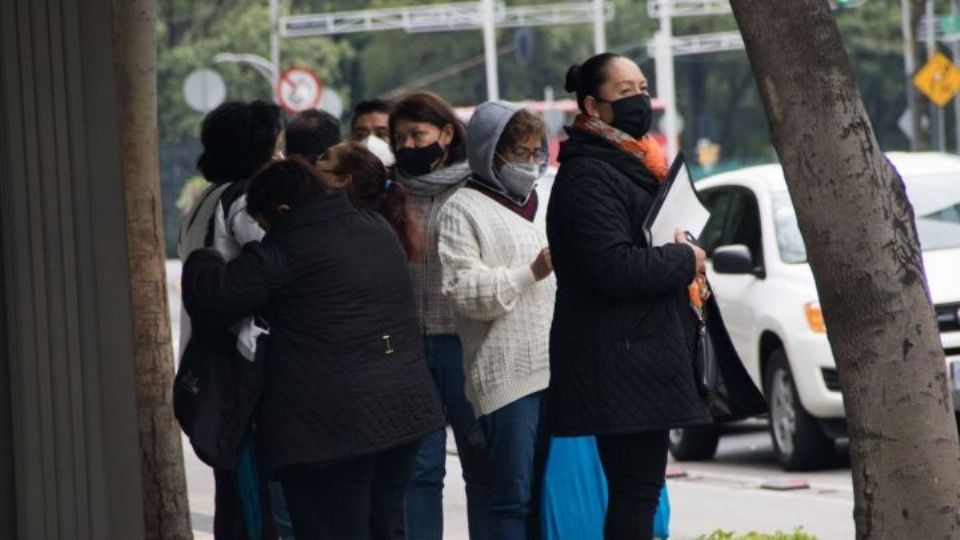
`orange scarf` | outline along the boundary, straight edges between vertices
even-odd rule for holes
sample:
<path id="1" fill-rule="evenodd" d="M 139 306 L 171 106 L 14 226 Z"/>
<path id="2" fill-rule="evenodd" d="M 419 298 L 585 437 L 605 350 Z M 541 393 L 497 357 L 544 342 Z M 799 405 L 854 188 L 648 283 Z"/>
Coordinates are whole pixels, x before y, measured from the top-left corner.
<path id="1" fill-rule="evenodd" d="M 663 182 L 667 177 L 669 170 L 665 155 L 661 146 L 651 135 L 647 134 L 639 139 L 634 138 L 624 132 L 613 127 L 599 119 L 584 114 L 580 114 L 575 117 L 573 128 L 601 137 L 618 148 L 634 156 L 643 163 L 657 183 Z"/>
<path id="2" fill-rule="evenodd" d="M 651 135 L 646 134 L 639 139 L 634 138 L 597 118 L 583 114 L 579 114 L 575 117 L 573 128 L 598 136 L 609 142 L 618 148 L 634 156 L 642 162 L 657 184 L 666 180 L 669 170 L 665 155 L 661 146 Z M 690 304 L 701 324 L 705 324 L 705 305 L 710 296 L 711 292 L 704 275 L 698 273 L 688 288 L 688 293 Z"/>

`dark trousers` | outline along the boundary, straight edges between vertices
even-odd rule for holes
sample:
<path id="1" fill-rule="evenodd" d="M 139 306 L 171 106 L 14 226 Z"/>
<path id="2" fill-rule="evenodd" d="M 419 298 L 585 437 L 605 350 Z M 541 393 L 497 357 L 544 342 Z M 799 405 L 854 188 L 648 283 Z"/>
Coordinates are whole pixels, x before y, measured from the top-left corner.
<path id="1" fill-rule="evenodd" d="M 457 335 L 425 336 L 424 345 L 425 358 L 435 382 L 455 441 L 462 470 L 466 493 L 469 536 L 471 540 L 488 540 L 486 513 L 488 504 L 484 472 L 483 435 L 471 405 L 464 395 L 465 386 L 461 343 Z M 443 513 L 442 496 L 445 474 L 447 430 L 441 429 L 424 437 L 418 453 L 405 501 L 407 540 L 443 540 Z"/>
<path id="2" fill-rule="evenodd" d="M 291 465 L 280 470 L 279 475 L 296 537 L 306 539 L 341 540 L 386 540 L 403 538 L 403 498 L 420 441 L 386 450 L 379 453 L 325 465 Z"/>
<path id="3" fill-rule="evenodd" d="M 214 469 L 215 493 L 214 538 L 218 540 L 251 540 L 246 530 L 243 513 L 243 505 L 236 472 L 219 469 Z M 261 538 L 265 540 L 273 540 L 277 538 L 277 534 L 270 509 L 270 498 L 268 490 L 266 477 L 261 475 L 261 489 L 260 493 L 262 534 Z"/>
<path id="4" fill-rule="evenodd" d="M 609 501 L 605 522 L 604 535 L 605 540 L 652 540 L 653 524 L 661 489 L 665 482 L 668 442 L 668 430 L 645 433 L 596 436 L 598 450 L 608 485 Z"/>
<path id="5" fill-rule="evenodd" d="M 479 419 L 486 442 L 486 479 L 489 495 L 487 518 L 489 538 L 499 540 L 523 540 L 540 538 L 539 527 L 539 508 L 541 485 L 549 440 L 545 428 L 543 417 L 546 406 L 543 392 L 537 392 L 519 399 Z"/>

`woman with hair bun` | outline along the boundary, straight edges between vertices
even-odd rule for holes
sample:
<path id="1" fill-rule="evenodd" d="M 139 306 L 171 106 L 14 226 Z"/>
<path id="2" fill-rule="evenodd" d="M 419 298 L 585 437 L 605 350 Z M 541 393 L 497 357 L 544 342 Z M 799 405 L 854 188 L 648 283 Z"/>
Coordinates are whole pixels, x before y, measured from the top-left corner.
<path id="1" fill-rule="evenodd" d="M 547 213 L 547 231 L 557 283 L 557 295 L 550 342 L 551 381 L 547 403 L 549 427 L 554 436 L 594 435 L 609 489 L 609 504 L 604 526 L 606 539 L 651 539 L 654 515 L 664 481 L 669 429 L 708 424 L 713 419 L 697 391 L 693 361 L 698 328 L 697 314 L 692 308 L 706 291 L 690 284 L 703 283 L 704 251 L 679 236 L 676 243 L 654 248 L 646 243 L 641 227 L 668 169 L 663 152 L 648 132 L 653 114 L 645 76 L 632 60 L 605 52 L 569 69 L 565 89 L 575 93 L 580 111 L 561 146 L 558 171 Z"/>

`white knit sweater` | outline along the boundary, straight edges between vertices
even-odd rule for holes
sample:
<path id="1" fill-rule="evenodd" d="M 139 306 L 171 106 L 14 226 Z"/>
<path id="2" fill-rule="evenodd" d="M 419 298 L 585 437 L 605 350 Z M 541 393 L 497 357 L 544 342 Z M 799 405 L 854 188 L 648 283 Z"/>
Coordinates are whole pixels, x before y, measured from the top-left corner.
<path id="1" fill-rule="evenodd" d="M 532 223 L 475 189 L 466 188 L 458 191 L 445 203 L 438 216 L 438 252 L 442 267 L 442 292 L 453 305 L 457 330 L 463 343 L 466 384 L 465 393 L 478 415 L 486 415 L 522 397 L 544 389 L 549 385 L 549 333 L 554 309 L 556 282 L 553 274 L 537 283 L 530 266 L 547 243 L 543 217 L 546 211 L 546 197 L 542 197 L 536 221 Z"/>

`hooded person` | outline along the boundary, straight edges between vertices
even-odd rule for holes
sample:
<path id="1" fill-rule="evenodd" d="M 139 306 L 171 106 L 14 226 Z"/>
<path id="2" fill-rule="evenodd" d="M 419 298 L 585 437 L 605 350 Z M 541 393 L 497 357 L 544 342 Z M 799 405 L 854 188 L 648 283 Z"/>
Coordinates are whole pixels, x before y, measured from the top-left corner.
<path id="1" fill-rule="evenodd" d="M 521 539 L 537 537 L 534 515 L 546 443 L 545 429 L 541 419 L 544 410 L 543 395 L 550 379 L 548 345 L 556 290 L 543 219 L 536 220 L 540 199 L 534 186 L 546 167 L 547 151 L 546 127 L 538 115 L 513 103 L 497 101 L 478 106 L 467 128 L 467 152 L 472 174 L 465 187 L 452 195 L 438 215 L 438 249 L 442 270 L 442 292 L 453 307 L 456 327 L 464 346 L 466 395 L 478 415 L 486 446 L 485 465 L 489 502 L 486 520 L 490 539 Z"/>

